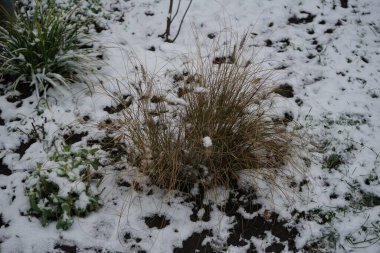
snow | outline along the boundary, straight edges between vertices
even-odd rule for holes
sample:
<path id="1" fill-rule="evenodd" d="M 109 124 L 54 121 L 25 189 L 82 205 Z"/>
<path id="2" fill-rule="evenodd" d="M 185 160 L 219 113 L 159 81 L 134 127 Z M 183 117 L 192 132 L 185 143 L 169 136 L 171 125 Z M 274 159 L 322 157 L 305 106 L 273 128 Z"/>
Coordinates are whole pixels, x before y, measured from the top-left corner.
<path id="1" fill-rule="evenodd" d="M 90 202 L 89 203 L 89 199 L 86 193 L 85 192 L 81 192 L 79 196 L 79 198 L 76 202 L 75 204 L 76 208 L 85 210 L 87 206 Z"/>
<path id="2" fill-rule="evenodd" d="M 202 141 L 204 147 L 207 148 L 212 147 L 212 139 L 208 136 L 207 136 L 203 138 Z"/>
<path id="3" fill-rule="evenodd" d="M 157 80 L 166 100 L 175 105 L 186 106 L 187 102 L 173 92 L 171 73 L 182 72 L 186 61 L 193 58 L 198 47 L 204 52 L 210 52 L 210 45 L 219 43 L 207 37 L 210 33 L 221 37 L 220 44 L 227 37 L 250 31 L 249 49 L 267 68 L 276 69 L 271 78 L 273 85 L 289 83 L 294 88 L 294 98 L 275 98 L 275 113 L 279 115 L 289 111 L 309 135 L 308 140 L 318 144 L 313 147 L 303 146 L 309 152 L 310 166 L 304 176 L 295 180 L 298 184 L 296 189 L 289 189 L 283 184 L 287 196 L 260 181 L 257 202 L 263 205 L 259 212 L 247 213 L 241 206 L 238 212 L 245 218 L 254 218 L 267 209 L 277 213 L 298 229 L 296 244 L 298 249 L 316 240 L 322 246 L 320 238 L 329 233 L 336 238 L 336 252 L 380 252 L 380 242 L 363 249 L 354 247 L 345 239 L 353 235 L 359 238 L 362 225 L 370 226 L 380 219 L 380 205 L 361 204 L 365 192 L 380 198 L 380 109 L 380 49 L 380 18 L 380 0 L 348 0 L 348 8 L 342 8 L 339 0 L 306 1 L 284 0 L 221 0 L 193 1 L 176 43 L 165 43 L 159 36 L 165 29 L 168 1 L 131 0 L 127 1 L 101 0 L 110 19 L 99 18 L 108 30 L 93 34 L 96 38 L 95 46 L 105 48 L 102 72 L 103 85 L 118 94 L 130 94 L 128 85 L 115 86 L 114 77 L 125 85 L 133 74 L 133 65 L 129 61 L 133 54 Z M 64 144 L 64 133 L 72 131 L 76 133 L 89 132 L 84 138 L 73 146 L 86 146 L 87 141 L 104 136 L 103 132 L 96 127 L 99 122 L 116 117 L 103 110 L 105 106 L 114 105 L 112 100 L 106 96 L 103 87 L 97 86 L 91 95 L 85 87 L 75 84 L 70 91 L 49 90 L 49 108 L 43 103 L 38 103 L 35 94 L 23 100 L 22 104 L 8 102 L 7 97 L 18 92 L 0 93 L 0 116 L 6 124 L 0 124 L 0 162 L 12 171 L 11 175 L 0 174 L 0 212 L 3 222 L 9 222 L 9 226 L 0 226 L 0 252 L 59 252 L 54 247 L 58 244 L 77 245 L 79 253 L 101 248 L 105 251 L 136 252 L 143 250 L 154 253 L 171 252 L 195 232 L 211 229 L 214 235 L 209 241 L 222 252 L 246 252 L 248 246 L 225 245 L 236 219 L 227 216 L 216 207 L 211 210 L 209 222 L 201 220 L 207 211 L 203 207 L 197 211 L 198 221 L 192 222 L 189 218 L 193 212 L 193 206 L 177 194 L 167 192 L 146 183 L 147 179 L 131 168 L 121 171 L 104 168 L 105 177 L 97 190 L 92 186 L 91 191 L 102 192 L 103 207 L 85 217 L 75 218 L 73 226 L 67 231 L 56 231 L 54 222 L 44 228 L 36 218 L 26 214 L 29 204 L 24 192 L 24 180 L 39 162 L 49 167 L 48 156 Z M 84 192 L 84 186 L 76 182 L 68 183 L 49 173 L 49 175 L 61 187 L 59 195 L 64 196 L 74 188 L 80 197 L 75 206 L 83 209 L 89 201 Z M 334 212 L 335 218 L 321 225 L 318 214 L 295 221 L 294 210 L 307 213 L 317 209 Z M 162 229 L 148 228 L 143 219 L 154 214 L 163 214 L 171 224 Z M 268 232 L 264 238 L 250 238 L 258 252 L 265 252 L 266 248 L 279 239 Z M 218 203 L 226 203 L 229 194 L 222 187 L 205 192 L 206 200 L 214 199 Z M 324 161 L 327 156 L 336 153 L 341 154 L 345 162 L 336 169 L 325 168 Z M 299 24 L 288 24 L 288 19 L 294 16 L 301 18 L 307 17 L 307 11 L 316 17 L 312 21 Z M 116 182 L 121 178 L 131 182 L 140 182 L 141 191 L 129 187 L 120 187 Z M 25 143 L 33 136 L 36 141 L 21 156 L 18 150 L 21 143 Z M 212 137 L 206 135 L 201 141 L 205 148 L 212 147 Z M 195 87 L 194 92 L 208 92 L 203 87 Z M 115 21 L 118 14 L 124 17 L 124 22 Z M 199 43 L 195 44 L 194 31 L 198 34 Z M 124 240 L 125 233 L 130 233 L 132 239 Z M 152 11 L 154 16 L 146 16 L 145 11 Z M 200 188 L 194 188 L 191 193 L 198 194 Z M 173 31 L 178 30 L 178 23 L 174 22 Z M 299 184 L 304 179 L 309 183 Z M 283 252 L 290 251 L 287 245 Z M 146 50 L 153 46 L 155 51 Z M 88 115 L 88 122 L 82 119 Z"/>
<path id="4" fill-rule="evenodd" d="M 183 99 L 177 97 L 172 94 L 168 94 L 166 97 L 166 101 L 168 101 L 170 103 L 177 105 L 177 104 L 185 106 L 187 105 L 187 102 Z"/>
<path id="5" fill-rule="evenodd" d="M 194 88 L 193 92 L 196 93 L 207 93 L 208 91 L 206 88 L 202 87 L 194 87 Z"/>

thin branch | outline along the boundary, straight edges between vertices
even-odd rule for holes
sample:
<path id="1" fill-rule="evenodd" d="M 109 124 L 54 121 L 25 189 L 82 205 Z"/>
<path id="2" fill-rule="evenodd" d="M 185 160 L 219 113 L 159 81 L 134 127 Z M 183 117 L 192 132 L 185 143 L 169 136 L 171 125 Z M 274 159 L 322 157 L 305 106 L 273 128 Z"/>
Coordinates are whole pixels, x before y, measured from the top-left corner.
<path id="1" fill-rule="evenodd" d="M 166 39 L 165 40 L 165 41 L 169 40 L 170 32 L 171 25 L 173 20 L 172 18 L 172 14 L 173 4 L 174 0 L 170 0 L 169 7 L 169 9 L 167 19 L 166 31 L 162 34 L 158 36 Z"/>
<path id="2" fill-rule="evenodd" d="M 179 0 L 176 12 L 172 18 L 171 20 L 174 21 L 174 20 L 177 15 L 179 11 L 179 10 L 182 0 Z"/>
<path id="3" fill-rule="evenodd" d="M 184 19 L 190 7 L 190 4 L 191 6 L 193 0 L 190 0 L 190 1 L 184 14 L 181 20 L 176 36 L 175 35 L 174 39 L 173 39 L 168 42 L 174 42 L 177 38 L 180 32 Z"/>

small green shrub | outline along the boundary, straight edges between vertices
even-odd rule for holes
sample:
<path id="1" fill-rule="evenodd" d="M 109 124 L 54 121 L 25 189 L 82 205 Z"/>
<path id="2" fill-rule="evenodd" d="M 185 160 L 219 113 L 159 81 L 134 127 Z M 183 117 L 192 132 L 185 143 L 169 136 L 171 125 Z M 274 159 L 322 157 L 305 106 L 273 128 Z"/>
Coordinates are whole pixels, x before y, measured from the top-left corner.
<path id="1" fill-rule="evenodd" d="M 38 164 L 34 172 L 27 178 L 25 192 L 29 199 L 30 206 L 29 213 L 34 216 L 39 217 L 43 225 L 47 225 L 49 221 L 53 221 L 57 220 L 56 228 L 66 230 L 70 228 L 73 222 L 73 216 L 83 216 L 90 212 L 95 210 L 101 205 L 97 188 L 91 184 L 91 177 L 100 165 L 99 159 L 95 157 L 97 149 L 81 149 L 75 152 L 71 151 L 71 146 L 66 146 L 62 152 L 56 152 L 50 157 L 49 161 L 45 166 Z"/>
<path id="2" fill-rule="evenodd" d="M 64 11 L 60 10 L 53 4 L 42 4 L 38 0 L 31 14 L 19 15 L 13 20 L 7 23 L 6 27 L 0 27 L 0 73 L 13 83 L 14 89 L 19 85 L 29 85 L 36 88 L 38 98 L 41 92 L 46 96 L 46 92 L 49 87 L 59 88 L 63 86 L 70 88 L 70 84 L 74 82 L 89 83 L 86 75 L 97 68 L 94 58 L 97 52 L 88 45 L 89 41 L 86 37 L 82 30 L 85 21 L 79 21 L 74 18 L 74 11 Z"/>
<path id="3" fill-rule="evenodd" d="M 330 169 L 337 169 L 340 165 L 344 164 L 344 161 L 342 156 L 334 153 L 325 158 L 325 163 L 327 168 Z"/>

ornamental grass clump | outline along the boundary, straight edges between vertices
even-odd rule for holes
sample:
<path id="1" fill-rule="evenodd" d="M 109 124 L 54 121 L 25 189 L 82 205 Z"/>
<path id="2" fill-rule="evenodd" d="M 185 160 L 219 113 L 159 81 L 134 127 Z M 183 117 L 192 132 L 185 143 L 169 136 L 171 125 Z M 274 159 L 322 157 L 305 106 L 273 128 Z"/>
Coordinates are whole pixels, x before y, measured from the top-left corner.
<path id="1" fill-rule="evenodd" d="M 75 82 L 84 83 L 88 84 L 88 74 L 96 70 L 95 57 L 97 53 L 89 44 L 91 40 L 83 33 L 84 21 L 75 20 L 74 10 L 67 12 L 59 10 L 54 3 L 43 4 L 38 0 L 33 9 L 27 13 L 18 15 L 0 28 L 0 74 L 5 80 L 11 82 L 13 89 L 20 85 L 26 85 L 34 87 L 38 97 L 42 94 L 46 96 L 46 92 L 49 87 L 60 88 L 64 86 L 69 89 L 71 84 Z"/>
<path id="2" fill-rule="evenodd" d="M 270 184 L 278 184 L 275 180 L 282 175 L 286 177 L 297 146 L 298 135 L 289 122 L 281 120 L 272 108 L 274 93 L 268 81 L 273 72 L 263 69 L 263 63 L 254 64 L 254 57 L 247 57 L 247 35 L 233 47 L 223 46 L 223 50 L 217 54 L 205 57 L 200 54 L 195 63 L 188 64 L 184 73 L 175 77 L 177 90 L 174 94 L 165 95 L 154 92 L 155 88 L 154 77 L 149 76 L 142 66 L 136 80 L 131 82 L 136 92 L 132 92 L 133 99 L 119 99 L 118 103 L 124 104 L 123 120 L 111 126 L 113 134 L 118 129 L 118 137 L 121 133 L 129 144 L 128 157 L 131 164 L 150 177 L 153 183 L 168 189 L 189 190 L 195 185 L 200 185 L 206 188 L 222 186 L 235 187 L 242 175 L 250 175 L 252 186 L 259 180 L 263 180 Z"/>

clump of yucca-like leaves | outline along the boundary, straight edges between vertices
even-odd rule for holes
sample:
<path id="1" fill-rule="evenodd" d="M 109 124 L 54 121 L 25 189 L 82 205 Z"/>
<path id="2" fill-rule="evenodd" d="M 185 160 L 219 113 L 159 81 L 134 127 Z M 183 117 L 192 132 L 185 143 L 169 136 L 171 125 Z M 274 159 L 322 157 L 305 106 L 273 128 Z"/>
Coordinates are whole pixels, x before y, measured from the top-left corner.
<path id="1" fill-rule="evenodd" d="M 94 58 L 96 52 L 87 45 L 89 41 L 85 41 L 86 37 L 83 31 L 83 21 L 75 20 L 74 15 L 74 10 L 67 12 L 59 10 L 53 3 L 43 4 L 38 1 L 31 13 L 18 15 L 0 28 L 0 73 L 7 81 L 11 81 L 13 88 L 17 88 L 18 85 L 29 85 L 35 88 L 38 98 L 41 93 L 46 96 L 46 92 L 49 87 L 59 88 L 63 86 L 69 89 L 72 82 L 88 83 L 87 74 L 95 69 Z"/>
<path id="2" fill-rule="evenodd" d="M 221 186 L 235 186 L 242 174 L 250 175 L 251 185 L 255 185 L 256 180 L 263 180 L 271 185 L 280 186 L 276 181 L 282 174 L 285 178 L 297 146 L 298 136 L 295 130 L 288 124 L 274 116 L 272 102 L 274 94 L 268 83 L 271 72 L 264 69 L 262 62 L 255 62 L 255 58 L 246 55 L 247 35 L 235 46 L 225 45 L 219 55 L 204 57 L 200 54 L 192 63 L 188 64 L 184 74 L 176 77 L 178 89 L 176 98 L 157 93 L 154 80 L 141 65 L 136 80 L 131 82 L 136 92 L 132 92 L 133 100 L 118 99 L 118 103 L 124 104 L 126 108 L 122 111 L 124 118 L 112 125 L 112 133 L 119 129 L 118 133 L 124 136 L 130 148 L 127 152 L 129 161 L 152 179 L 154 183 L 169 189 L 186 190 L 199 183 L 205 188 Z"/>

